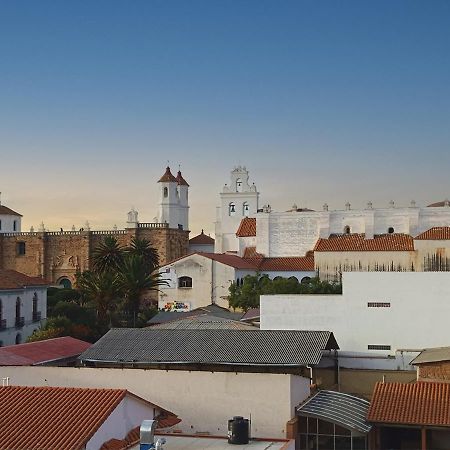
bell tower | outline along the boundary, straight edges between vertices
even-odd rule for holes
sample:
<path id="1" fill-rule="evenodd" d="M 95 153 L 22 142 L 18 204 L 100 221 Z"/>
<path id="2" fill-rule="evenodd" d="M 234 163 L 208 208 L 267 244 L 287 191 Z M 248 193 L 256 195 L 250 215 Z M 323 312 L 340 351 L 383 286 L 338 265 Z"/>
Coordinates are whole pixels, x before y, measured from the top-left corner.
<path id="1" fill-rule="evenodd" d="M 236 236 L 236 232 L 243 217 L 254 217 L 258 210 L 259 204 L 259 194 L 254 183 L 249 184 L 249 173 L 245 166 L 237 166 L 231 171 L 230 178 L 230 184 L 226 184 L 220 194 L 221 204 L 218 209 L 215 234 L 216 235 L 215 246 L 215 253 L 221 253 L 239 250 L 239 243 Z"/>
<path id="2" fill-rule="evenodd" d="M 168 223 L 170 228 L 172 228 L 188 230 L 189 222 L 188 188 L 190 186 L 182 176 L 181 171 L 179 171 L 176 178 L 172 173 L 169 166 L 167 166 L 165 173 L 159 180 L 160 188 L 160 197 L 159 214 L 158 219 L 160 223 Z"/>

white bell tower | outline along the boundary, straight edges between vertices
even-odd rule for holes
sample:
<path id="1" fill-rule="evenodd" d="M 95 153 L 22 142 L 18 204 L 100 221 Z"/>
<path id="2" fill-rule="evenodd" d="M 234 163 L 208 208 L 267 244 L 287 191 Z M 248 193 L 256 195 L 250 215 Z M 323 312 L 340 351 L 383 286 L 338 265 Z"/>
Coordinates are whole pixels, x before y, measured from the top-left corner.
<path id="1" fill-rule="evenodd" d="M 189 220 L 188 190 L 189 186 L 182 176 L 180 170 L 176 178 L 171 172 L 170 167 L 167 167 L 163 176 L 159 179 L 158 183 L 160 183 L 160 200 L 158 221 L 161 223 L 168 223 L 170 228 L 181 229 L 188 230 Z"/>
<path id="2" fill-rule="evenodd" d="M 239 250 L 239 242 L 236 236 L 236 232 L 243 217 L 255 217 L 259 206 L 259 194 L 254 183 L 249 184 L 249 173 L 245 166 L 237 166 L 231 171 L 230 178 L 230 184 L 225 184 L 221 193 L 220 192 L 221 205 L 218 209 L 215 233 L 215 253 L 221 253 Z"/>

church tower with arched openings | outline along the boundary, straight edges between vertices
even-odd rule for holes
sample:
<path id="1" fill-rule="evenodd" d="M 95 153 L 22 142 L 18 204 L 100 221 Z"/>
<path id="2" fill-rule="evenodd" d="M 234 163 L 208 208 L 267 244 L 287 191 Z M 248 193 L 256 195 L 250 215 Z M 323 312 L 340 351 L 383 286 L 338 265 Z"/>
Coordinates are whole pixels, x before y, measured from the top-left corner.
<path id="1" fill-rule="evenodd" d="M 170 228 L 176 228 L 185 230 L 189 230 L 189 216 L 188 193 L 189 185 L 183 177 L 180 170 L 176 177 L 172 174 L 169 165 L 163 175 L 158 182 L 160 185 L 160 195 L 159 214 L 158 221 L 161 223 L 168 223 Z"/>
<path id="2" fill-rule="evenodd" d="M 230 184 L 225 184 L 220 195 L 221 204 L 217 211 L 217 215 L 215 227 L 215 253 L 234 252 L 239 251 L 239 242 L 236 236 L 236 232 L 243 217 L 254 217 L 258 210 L 259 204 L 259 194 L 254 183 L 249 184 L 249 173 L 245 166 L 237 166 L 231 171 L 230 178 Z"/>

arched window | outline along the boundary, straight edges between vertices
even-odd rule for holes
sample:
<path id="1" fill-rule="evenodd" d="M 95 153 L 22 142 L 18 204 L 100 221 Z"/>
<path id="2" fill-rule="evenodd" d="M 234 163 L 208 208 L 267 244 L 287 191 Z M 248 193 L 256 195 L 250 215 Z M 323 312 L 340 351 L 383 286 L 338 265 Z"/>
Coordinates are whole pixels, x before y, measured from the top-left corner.
<path id="1" fill-rule="evenodd" d="M 231 202 L 229 205 L 229 216 L 235 216 L 236 212 L 236 206 L 234 202 Z"/>
<path id="2" fill-rule="evenodd" d="M 38 297 L 36 292 L 35 291 L 32 301 L 32 318 L 33 322 L 36 322 L 40 320 L 41 318 L 40 312 L 38 310 Z"/>
<path id="3" fill-rule="evenodd" d="M 179 288 L 192 288 L 192 278 L 190 277 L 184 276 L 179 278 L 178 283 Z"/>
<path id="4" fill-rule="evenodd" d="M 0 231 L 2 227 L 2 222 L 0 219 Z"/>
<path id="5" fill-rule="evenodd" d="M 163 194 L 164 198 L 167 198 L 168 196 L 168 189 L 169 188 L 165 187 L 163 189 Z"/>
<path id="6" fill-rule="evenodd" d="M 351 233 L 351 229 L 350 226 L 346 225 L 344 228 L 344 234 L 349 235 Z"/>
<path id="7" fill-rule="evenodd" d="M 3 306 L 1 298 L 0 300 L 0 329 L 2 329 L 6 328 L 6 321 L 3 321 Z"/>
<path id="8" fill-rule="evenodd" d="M 243 205 L 243 215 L 244 217 L 248 217 L 250 213 L 250 211 L 248 202 L 244 202 Z"/>
<path id="9" fill-rule="evenodd" d="M 15 344 L 20 344 L 22 341 L 22 337 L 20 333 L 17 333 L 15 340 Z"/>
<path id="10" fill-rule="evenodd" d="M 393 234 L 395 230 L 394 231 L 394 227 L 389 227 L 388 229 L 388 233 L 391 234 Z"/>
<path id="11" fill-rule="evenodd" d="M 301 283 L 304 284 L 309 283 L 311 280 L 312 279 L 308 276 L 306 276 L 301 279 Z"/>
<path id="12" fill-rule="evenodd" d="M 294 281 L 298 283 L 298 278 L 294 276 L 292 276 L 288 278 L 290 279 L 288 280 Z"/>
<path id="13" fill-rule="evenodd" d="M 242 192 L 242 181 L 241 179 L 237 179 L 236 182 L 236 192 Z"/>
<path id="14" fill-rule="evenodd" d="M 16 231 L 17 229 L 17 222 L 15 219 L 13 222 L 13 231 Z"/>

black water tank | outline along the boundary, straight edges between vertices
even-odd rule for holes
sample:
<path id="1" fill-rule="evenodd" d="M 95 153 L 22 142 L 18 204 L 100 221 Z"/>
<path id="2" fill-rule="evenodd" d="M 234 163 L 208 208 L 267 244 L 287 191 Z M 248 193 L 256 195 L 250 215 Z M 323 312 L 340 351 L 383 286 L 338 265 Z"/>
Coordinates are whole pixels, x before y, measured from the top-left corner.
<path id="1" fill-rule="evenodd" d="M 230 444 L 241 445 L 248 444 L 249 440 L 249 420 L 244 418 L 240 416 L 236 416 L 232 419 L 228 420 L 228 443 Z"/>

